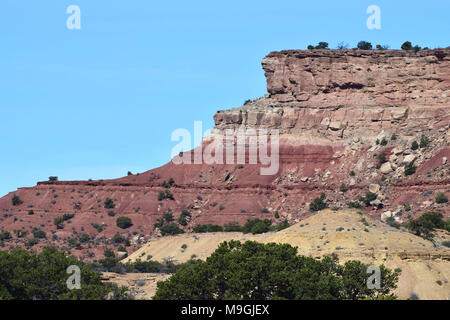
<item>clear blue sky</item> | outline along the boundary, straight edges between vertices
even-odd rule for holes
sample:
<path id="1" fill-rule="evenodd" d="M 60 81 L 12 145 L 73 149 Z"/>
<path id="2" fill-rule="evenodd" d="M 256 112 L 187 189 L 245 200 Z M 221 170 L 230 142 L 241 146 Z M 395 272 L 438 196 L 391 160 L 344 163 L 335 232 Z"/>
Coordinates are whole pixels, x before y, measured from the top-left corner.
<path id="1" fill-rule="evenodd" d="M 302 49 L 319 41 L 327 41 L 333 49 L 341 40 L 355 46 L 360 39 L 397 48 L 406 40 L 428 47 L 449 46 L 449 0 L 410 1 L 374 0 L 334 1 L 302 1 L 230 0 L 226 1 L 80 0 L 2 0 L 0 4 L 0 108 L 2 120 L 0 127 L 0 196 L 23 186 L 32 186 L 54 174 L 63 180 L 114 178 L 126 175 L 127 171 L 140 172 L 162 165 L 170 160 L 170 151 L 176 143 L 169 140 L 172 131 L 178 128 L 193 130 L 193 120 L 203 120 L 205 130 L 213 126 L 212 118 L 216 110 L 240 106 L 246 99 L 261 96 L 266 92 L 265 79 L 260 64 L 262 58 L 272 50 Z M 373 3 L 381 8 L 382 30 L 369 30 L 366 26 L 366 8 Z M 73 3 L 81 8 L 81 30 L 66 29 L 67 7 Z"/>

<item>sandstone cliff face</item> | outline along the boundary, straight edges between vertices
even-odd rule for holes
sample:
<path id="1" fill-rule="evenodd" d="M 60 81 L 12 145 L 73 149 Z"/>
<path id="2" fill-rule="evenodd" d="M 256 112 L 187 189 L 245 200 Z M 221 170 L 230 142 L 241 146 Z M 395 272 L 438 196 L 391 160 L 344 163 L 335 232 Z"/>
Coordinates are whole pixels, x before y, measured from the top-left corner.
<path id="1" fill-rule="evenodd" d="M 291 51 L 272 52 L 262 60 L 262 64 L 267 80 L 268 91 L 276 101 L 297 106 L 312 107 L 367 107 L 371 106 L 406 107 L 430 106 L 448 104 L 450 98 L 447 94 L 450 87 L 450 49 L 421 51 L 417 53 L 397 50 L 378 51 L 366 50 L 335 50 Z"/>
<path id="2" fill-rule="evenodd" d="M 306 134 L 329 136 L 333 138 L 370 135 L 395 126 L 409 130 L 408 133 L 424 131 L 437 127 L 441 127 L 450 124 L 450 98 L 449 94 L 450 82 L 450 49 L 421 51 L 417 53 L 404 51 L 326 50 L 291 50 L 271 53 L 263 59 L 262 64 L 267 80 L 268 96 L 254 101 L 241 108 L 218 112 L 215 116 L 216 130 L 240 127 L 278 129 L 283 133 Z"/>

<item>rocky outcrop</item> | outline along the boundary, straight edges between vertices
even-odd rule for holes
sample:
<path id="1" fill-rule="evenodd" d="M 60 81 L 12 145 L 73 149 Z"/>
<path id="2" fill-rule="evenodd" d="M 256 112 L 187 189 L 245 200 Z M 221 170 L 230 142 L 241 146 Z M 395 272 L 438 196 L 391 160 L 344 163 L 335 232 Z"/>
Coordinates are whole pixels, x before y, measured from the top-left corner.
<path id="1" fill-rule="evenodd" d="M 272 98 L 281 103 L 288 103 L 295 106 L 328 108 L 326 107 L 398 107 L 441 106 L 449 103 L 448 91 L 450 87 L 450 48 L 440 50 L 426 50 L 415 53 L 401 50 L 383 50 L 379 51 L 367 50 L 291 50 L 271 53 L 263 59 L 262 64 L 267 80 L 267 88 Z"/>
<path id="2" fill-rule="evenodd" d="M 426 50 L 417 53 L 395 50 L 381 51 L 351 50 L 291 50 L 271 53 L 263 59 L 262 65 L 267 79 L 268 95 L 264 98 L 257 99 L 240 108 L 218 112 L 214 117 L 217 130 L 242 127 L 253 128 L 279 129 L 282 133 L 309 134 L 339 138 L 346 138 L 356 135 L 362 137 L 394 128 L 407 129 L 409 133 L 422 131 L 450 124 L 450 95 L 450 49 Z"/>

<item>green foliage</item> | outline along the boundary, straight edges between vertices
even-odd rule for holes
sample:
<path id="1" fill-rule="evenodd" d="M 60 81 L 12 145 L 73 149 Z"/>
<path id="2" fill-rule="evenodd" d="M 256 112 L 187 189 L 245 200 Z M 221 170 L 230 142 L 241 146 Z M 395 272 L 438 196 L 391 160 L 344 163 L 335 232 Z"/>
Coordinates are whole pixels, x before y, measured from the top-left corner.
<path id="1" fill-rule="evenodd" d="M 223 232 L 223 228 L 222 227 L 218 225 L 209 224 L 205 224 L 203 225 L 196 225 L 193 229 L 194 232 L 197 233 L 218 232 Z"/>
<path id="2" fill-rule="evenodd" d="M 359 196 L 358 200 L 364 203 L 366 206 L 367 207 L 371 205 L 370 202 L 374 201 L 377 197 L 377 194 L 373 193 L 369 191 L 367 191 L 365 195 L 366 196 Z"/>
<path id="3" fill-rule="evenodd" d="M 242 227 L 236 222 L 230 222 L 232 223 L 225 224 L 224 227 L 224 231 L 227 232 L 240 232 L 242 231 Z"/>
<path id="4" fill-rule="evenodd" d="M 401 45 L 401 49 L 404 50 L 412 50 L 412 43 L 410 41 L 406 41 Z"/>
<path id="5" fill-rule="evenodd" d="M 384 146 L 387 145 L 388 142 L 384 136 L 380 142 L 380 145 Z"/>
<path id="6" fill-rule="evenodd" d="M 439 192 L 436 196 L 435 198 L 435 202 L 439 204 L 443 203 L 447 203 L 448 202 L 448 198 L 443 192 Z"/>
<path id="7" fill-rule="evenodd" d="M 7 240 L 11 239 L 11 234 L 10 232 L 5 230 L 6 231 L 1 231 L 0 234 L 0 241 Z"/>
<path id="8" fill-rule="evenodd" d="M 63 217 L 57 217 L 55 218 L 54 219 L 54 223 L 58 230 L 59 229 L 63 229 L 64 227 L 64 222 Z"/>
<path id="9" fill-rule="evenodd" d="M 444 229 L 446 226 L 446 222 L 443 221 L 443 217 L 441 213 L 435 212 L 427 212 L 423 214 L 423 215 L 416 219 L 409 221 L 407 227 L 410 231 L 416 235 L 428 240 L 431 240 L 435 237 L 433 232 L 436 228 L 440 229 Z"/>
<path id="10" fill-rule="evenodd" d="M 94 227 L 99 233 L 103 231 L 104 229 L 104 228 L 101 224 L 95 223 L 91 223 L 92 227 Z"/>
<path id="11" fill-rule="evenodd" d="M 258 219 L 249 219 L 242 228 L 242 232 L 244 233 L 248 233 L 257 234 L 268 232 L 270 230 L 271 220 L 267 219 L 262 220 Z"/>
<path id="12" fill-rule="evenodd" d="M 115 208 L 114 200 L 110 198 L 107 198 L 104 202 L 104 208 L 109 209 L 111 209 Z"/>
<path id="13" fill-rule="evenodd" d="M 401 49 L 404 50 L 414 50 L 416 52 L 420 51 L 422 48 L 419 46 L 418 45 L 412 46 L 412 43 L 410 41 L 406 41 L 401 45 Z"/>
<path id="14" fill-rule="evenodd" d="M 179 224 L 183 226 L 186 226 L 188 222 L 187 223 L 187 218 L 192 216 L 188 210 L 183 210 L 180 215 L 180 216 L 177 221 L 178 221 Z"/>
<path id="15" fill-rule="evenodd" d="M 419 143 L 418 145 L 417 141 L 413 141 L 411 145 L 411 150 L 413 150 L 413 151 L 418 149 L 419 147 Z"/>
<path id="16" fill-rule="evenodd" d="M 158 283 L 155 300 L 183 300 L 187 299 L 198 300 L 263 300 L 278 299 L 301 300 L 323 300 L 377 298 L 387 297 L 396 286 L 398 274 L 380 265 L 382 288 L 373 290 L 368 289 L 366 283 L 369 276 L 367 272 L 367 266 L 358 261 L 349 261 L 341 267 L 335 257 L 326 257 L 321 260 L 297 255 L 297 248 L 286 244 L 277 244 L 273 243 L 265 244 L 249 241 L 242 243 L 238 241 L 222 242 L 213 254 L 204 261 L 198 260 L 192 260 L 186 263 L 173 275 L 167 280 Z"/>
<path id="17" fill-rule="evenodd" d="M 126 229 L 132 226 L 133 225 L 131 219 L 128 217 L 122 216 L 118 218 L 117 217 L 116 224 L 119 228 Z"/>
<path id="18" fill-rule="evenodd" d="M 113 210 L 109 210 L 108 212 L 108 216 L 114 217 L 115 216 L 115 212 Z"/>
<path id="19" fill-rule="evenodd" d="M 56 182 L 54 181 L 58 181 L 58 177 L 56 176 L 50 176 L 49 179 L 49 181 Z"/>
<path id="20" fill-rule="evenodd" d="M 328 44 L 327 42 L 319 42 L 317 46 L 315 46 L 309 45 L 308 48 L 309 50 L 316 49 L 329 49 Z"/>
<path id="21" fill-rule="evenodd" d="M 342 183 L 340 187 L 340 191 L 344 193 L 348 191 L 348 189 L 346 185 L 344 184 L 346 183 Z"/>
<path id="22" fill-rule="evenodd" d="M 315 198 L 311 204 L 310 205 L 310 211 L 319 211 L 324 209 L 327 208 L 327 205 L 325 201 L 325 193 L 322 192 L 320 196 L 320 197 Z"/>
<path id="23" fill-rule="evenodd" d="M 278 219 L 280 218 L 279 213 L 280 212 L 276 211 L 274 212 L 274 216 L 277 220 Z"/>
<path id="24" fill-rule="evenodd" d="M 92 300 L 115 299 L 131 299 L 127 292 L 127 288 L 118 286 L 113 284 L 105 284 L 101 281 L 100 274 L 92 269 L 92 267 L 73 257 L 69 257 L 64 252 L 60 252 L 53 248 L 44 248 L 40 254 L 33 251 L 30 252 L 20 248 L 15 248 L 9 253 L 0 251 L 0 291 L 0 300 Z M 66 283 L 70 275 L 66 273 L 68 266 L 75 265 L 79 266 L 81 273 L 80 277 L 81 283 L 81 289 L 77 290 L 69 290 Z"/>
<path id="25" fill-rule="evenodd" d="M 372 50 L 372 44 L 369 42 L 365 41 L 361 41 L 357 44 L 357 48 L 361 50 Z"/>
<path id="26" fill-rule="evenodd" d="M 357 200 L 353 201 L 347 202 L 347 206 L 350 208 L 353 208 L 358 209 L 362 208 L 362 204 L 358 201 Z"/>
<path id="27" fill-rule="evenodd" d="M 420 141 L 420 148 L 424 148 L 428 146 L 430 142 L 429 138 L 424 135 L 422 135 Z"/>
<path id="28" fill-rule="evenodd" d="M 177 224 L 173 223 L 169 223 L 164 225 L 159 228 L 162 235 L 163 236 L 180 234 L 184 233 L 184 230 L 180 229 Z"/>
<path id="29" fill-rule="evenodd" d="M 32 231 L 33 237 L 37 239 L 41 239 L 46 238 L 46 233 L 44 231 L 37 228 L 33 228 Z"/>
<path id="30" fill-rule="evenodd" d="M 408 176 L 414 174 L 416 171 L 416 167 L 413 162 L 410 162 L 406 164 L 404 168 L 404 172 L 405 176 Z"/>
<path id="31" fill-rule="evenodd" d="M 12 198 L 11 197 L 12 204 L 13 206 L 17 206 L 22 204 L 23 202 L 20 198 L 20 197 L 15 194 L 14 194 Z"/>
<path id="32" fill-rule="evenodd" d="M 169 189 L 165 189 L 164 191 L 160 190 L 159 192 L 158 190 L 158 200 L 161 201 L 165 199 L 169 199 L 174 200 L 174 197 L 172 193 Z"/>

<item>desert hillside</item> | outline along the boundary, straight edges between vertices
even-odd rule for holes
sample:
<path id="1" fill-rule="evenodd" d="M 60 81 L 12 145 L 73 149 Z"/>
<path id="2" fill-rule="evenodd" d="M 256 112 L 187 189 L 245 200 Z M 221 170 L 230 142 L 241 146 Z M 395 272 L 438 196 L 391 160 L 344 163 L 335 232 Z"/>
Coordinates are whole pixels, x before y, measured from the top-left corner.
<path id="1" fill-rule="evenodd" d="M 359 260 L 366 263 L 383 264 L 392 269 L 401 268 L 401 274 L 396 292 L 400 298 L 405 299 L 410 298 L 411 294 L 415 294 L 421 299 L 450 299 L 450 249 L 441 245 L 443 241 L 450 240 L 450 233 L 441 230 L 435 240 L 436 246 L 431 242 L 416 236 L 402 229 L 396 229 L 365 214 L 361 214 L 354 210 L 344 210 L 334 211 L 326 209 L 282 231 L 257 235 L 237 233 L 220 233 L 188 234 L 156 239 L 149 242 L 123 261 L 146 260 L 148 256 L 155 260 L 172 259 L 179 262 L 184 262 L 193 257 L 205 259 L 215 250 L 220 242 L 232 240 L 251 240 L 263 242 L 287 243 L 298 247 L 299 254 L 317 258 L 334 253 L 338 255 L 340 262 L 344 262 L 348 260 Z M 108 275 L 108 280 L 120 282 L 126 281 L 132 288 L 136 288 L 136 280 L 140 276 L 132 275 Z M 148 298 L 156 287 L 156 281 L 148 281 L 138 290 L 146 293 L 137 296 L 141 298 Z"/>

